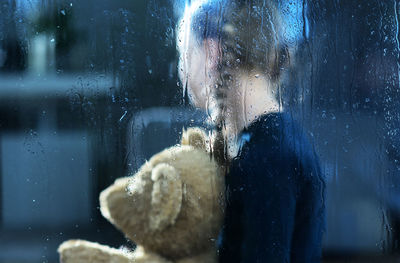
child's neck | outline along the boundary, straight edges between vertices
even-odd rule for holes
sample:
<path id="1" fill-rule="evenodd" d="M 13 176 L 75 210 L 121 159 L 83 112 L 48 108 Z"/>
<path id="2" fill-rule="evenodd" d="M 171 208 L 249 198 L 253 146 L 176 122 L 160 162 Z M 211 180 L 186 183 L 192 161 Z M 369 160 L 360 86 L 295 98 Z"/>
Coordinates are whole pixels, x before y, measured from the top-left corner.
<path id="1" fill-rule="evenodd" d="M 228 142 L 229 151 L 231 156 L 236 156 L 237 152 L 237 144 L 236 146 L 237 137 L 242 130 L 247 127 L 258 118 L 261 116 L 269 113 L 282 111 L 282 108 L 276 98 L 273 85 L 265 76 L 256 71 L 252 72 L 240 72 L 237 79 L 238 93 L 231 96 L 232 103 L 229 103 L 230 108 L 228 109 L 228 113 L 225 119 L 225 128 L 224 132 Z"/>
<path id="2" fill-rule="evenodd" d="M 229 104 L 231 108 L 229 110 L 230 114 L 226 117 L 226 125 L 230 127 L 230 133 L 238 134 L 246 127 L 247 127 L 260 116 L 269 113 L 282 111 L 282 108 L 276 98 L 274 92 L 276 84 L 271 83 L 266 76 L 256 71 L 241 73 L 238 74 L 237 84 L 239 89 L 239 93 L 237 97 L 233 99 L 233 102 Z"/>

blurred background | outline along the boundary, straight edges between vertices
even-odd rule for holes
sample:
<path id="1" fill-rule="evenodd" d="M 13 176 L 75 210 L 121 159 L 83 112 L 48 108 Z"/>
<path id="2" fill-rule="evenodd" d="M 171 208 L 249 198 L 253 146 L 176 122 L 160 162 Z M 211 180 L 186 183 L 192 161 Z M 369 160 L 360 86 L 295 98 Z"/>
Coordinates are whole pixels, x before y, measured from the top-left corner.
<path id="1" fill-rule="evenodd" d="M 183 127 L 203 125 L 206 116 L 190 107 L 177 76 L 176 25 L 186 1 L 130 0 L 2 0 L 0 8 L 0 262 L 58 262 L 57 247 L 64 239 L 79 238 L 119 247 L 134 247 L 129 241 L 100 215 L 98 200 L 99 193 L 116 179 L 136 170 L 147 158 L 165 147 L 177 143 Z M 286 37 L 298 50 L 295 61 L 301 66 L 291 70 L 289 80 L 282 86 L 284 104 L 305 127 L 321 160 L 322 167 L 327 179 L 327 228 L 324 240 L 324 262 L 400 262 L 400 79 L 399 2 L 383 0 L 346 1 L 332 0 L 278 0 L 278 7 L 288 22 Z"/>

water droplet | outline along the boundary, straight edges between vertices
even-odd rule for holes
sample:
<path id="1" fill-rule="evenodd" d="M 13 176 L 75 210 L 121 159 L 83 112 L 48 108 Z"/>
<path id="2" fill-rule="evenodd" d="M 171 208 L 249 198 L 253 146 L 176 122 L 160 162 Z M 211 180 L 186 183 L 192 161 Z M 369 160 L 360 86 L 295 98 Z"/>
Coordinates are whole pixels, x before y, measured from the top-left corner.
<path id="1" fill-rule="evenodd" d="M 120 123 L 122 120 L 123 120 L 127 113 L 127 112 L 126 110 L 119 120 Z"/>

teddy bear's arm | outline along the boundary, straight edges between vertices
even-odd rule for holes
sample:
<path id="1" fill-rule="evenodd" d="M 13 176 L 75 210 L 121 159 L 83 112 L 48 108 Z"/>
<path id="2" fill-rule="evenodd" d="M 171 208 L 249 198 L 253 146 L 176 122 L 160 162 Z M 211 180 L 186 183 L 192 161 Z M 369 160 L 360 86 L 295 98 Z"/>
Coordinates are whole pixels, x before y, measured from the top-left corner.
<path id="1" fill-rule="evenodd" d="M 70 240 L 61 244 L 58 250 L 60 257 L 60 262 L 63 263 L 127 263 L 134 262 L 133 255 L 129 252 L 125 252 L 121 250 L 108 247 L 109 246 L 102 245 L 95 243 L 82 240 Z"/>

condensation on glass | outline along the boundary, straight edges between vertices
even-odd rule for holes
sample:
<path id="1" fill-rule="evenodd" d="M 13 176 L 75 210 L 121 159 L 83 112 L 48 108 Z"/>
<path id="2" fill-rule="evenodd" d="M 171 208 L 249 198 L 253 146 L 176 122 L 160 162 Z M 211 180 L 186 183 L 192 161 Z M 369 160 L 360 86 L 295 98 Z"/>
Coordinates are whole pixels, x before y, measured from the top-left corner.
<path id="1" fill-rule="evenodd" d="M 150 157 L 164 148 L 178 143 L 183 127 L 202 126 L 213 134 L 218 123 L 218 111 L 226 109 L 215 97 L 227 95 L 217 89 L 220 82 L 231 83 L 229 71 L 242 64 L 245 57 L 223 62 L 227 72 L 214 68 L 221 73 L 202 95 L 204 107 L 195 104 L 188 82 L 191 74 L 182 54 L 190 53 L 182 43 L 194 42 L 198 45 L 205 44 L 194 37 L 186 35 L 180 23 L 186 7 L 195 6 L 197 1 L 117 0 L 5 0 L 0 2 L 0 262 L 53 262 L 57 260 L 57 247 L 63 240 L 80 238 L 114 246 L 135 247 L 100 215 L 98 194 L 116 179 L 135 171 Z M 400 215 L 400 74 L 400 52 L 399 19 L 400 5 L 399 1 L 278 0 L 273 3 L 283 23 L 274 25 L 268 12 L 260 13 L 258 29 L 268 26 L 274 34 L 265 36 L 265 42 L 246 43 L 249 53 L 266 56 L 268 61 L 278 61 L 286 55 L 285 64 L 275 63 L 269 75 L 272 79 L 277 70 L 283 74 L 275 92 L 277 110 L 285 109 L 300 125 L 311 141 L 326 180 L 326 227 L 323 240 L 323 261 L 351 262 L 352 258 L 391 262 L 399 251 Z M 208 53 L 190 54 L 201 61 L 199 71 L 211 73 L 196 76 L 201 86 L 212 78 L 213 65 L 208 64 L 207 56 L 218 56 L 213 46 L 211 42 Z M 243 126 L 251 122 L 260 103 L 268 99 L 264 93 L 254 93 L 255 100 L 245 104 Z M 233 144 L 228 153 L 234 157 L 241 145 Z M 205 34 L 218 34 L 218 28 L 205 27 Z M 255 71 L 252 81 L 260 81 L 262 73 Z M 223 12 L 212 19 L 224 19 Z M 281 43 L 286 47 L 282 50 L 277 48 Z M 231 143 L 236 138 L 226 138 Z M 252 1 L 246 1 L 251 9 Z M 223 28 L 228 31 L 236 28 Z"/>

